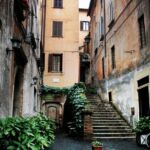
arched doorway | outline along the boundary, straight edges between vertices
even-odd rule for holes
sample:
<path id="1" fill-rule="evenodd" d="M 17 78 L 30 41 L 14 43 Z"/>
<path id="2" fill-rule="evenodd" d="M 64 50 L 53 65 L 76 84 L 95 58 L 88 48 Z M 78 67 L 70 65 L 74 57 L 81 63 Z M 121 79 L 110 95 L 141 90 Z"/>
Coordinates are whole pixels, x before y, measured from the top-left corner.
<path id="1" fill-rule="evenodd" d="M 14 85 L 14 91 L 13 106 L 13 116 L 20 116 L 22 114 L 22 110 L 23 96 L 23 76 L 24 78 L 23 74 L 24 76 L 23 72 L 24 72 L 22 67 L 15 67 L 17 68 Z"/>

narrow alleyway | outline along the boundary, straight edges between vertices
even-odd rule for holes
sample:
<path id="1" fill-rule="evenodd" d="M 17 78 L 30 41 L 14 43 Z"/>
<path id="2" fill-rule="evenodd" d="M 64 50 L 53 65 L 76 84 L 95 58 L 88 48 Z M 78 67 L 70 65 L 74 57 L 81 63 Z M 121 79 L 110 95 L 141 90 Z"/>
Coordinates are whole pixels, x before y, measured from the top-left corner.
<path id="1" fill-rule="evenodd" d="M 91 146 L 91 142 L 89 141 L 85 141 L 81 139 L 77 139 L 66 136 L 68 135 L 64 133 L 60 133 L 62 134 L 57 134 L 55 143 L 54 143 L 52 147 L 46 150 L 92 150 Z M 144 147 L 139 147 L 137 146 L 135 141 L 133 140 L 102 140 L 102 141 L 104 145 L 104 146 L 103 150 L 148 150 L 148 148 Z"/>

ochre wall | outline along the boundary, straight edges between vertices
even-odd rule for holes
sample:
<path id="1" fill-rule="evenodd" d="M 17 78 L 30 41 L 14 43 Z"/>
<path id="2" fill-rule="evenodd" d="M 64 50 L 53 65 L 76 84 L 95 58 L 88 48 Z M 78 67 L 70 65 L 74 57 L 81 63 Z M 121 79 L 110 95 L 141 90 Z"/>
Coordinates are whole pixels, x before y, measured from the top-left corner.
<path id="1" fill-rule="evenodd" d="M 46 9 L 46 26 L 45 31 L 46 29 L 45 36 L 45 65 L 44 80 L 44 84 L 46 85 L 60 87 L 70 86 L 78 82 L 79 74 L 79 54 L 78 50 L 79 44 L 79 23 L 78 1 L 70 0 L 68 4 L 68 0 L 63 0 L 63 8 L 61 9 L 53 8 L 53 0 L 47 0 Z M 49 73 L 48 70 L 48 54 L 50 53 L 62 53 L 63 55 L 63 72 L 61 73 Z M 53 21 L 63 21 L 63 37 L 61 38 L 52 37 L 52 25 Z"/>

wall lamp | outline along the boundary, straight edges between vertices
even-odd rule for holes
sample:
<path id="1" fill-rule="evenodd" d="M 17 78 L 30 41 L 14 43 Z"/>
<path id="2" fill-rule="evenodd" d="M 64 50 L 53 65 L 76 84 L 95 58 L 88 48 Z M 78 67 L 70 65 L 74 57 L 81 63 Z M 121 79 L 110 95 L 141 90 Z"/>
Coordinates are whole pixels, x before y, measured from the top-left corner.
<path id="1" fill-rule="evenodd" d="M 12 38 L 11 40 L 12 44 L 12 49 L 6 48 L 7 55 L 9 51 L 14 51 L 16 49 L 20 49 L 21 47 L 21 40 L 20 40 L 16 38 Z"/>
<path id="2" fill-rule="evenodd" d="M 35 75 L 32 79 L 31 87 L 32 85 L 36 85 L 38 80 L 38 79 Z"/>

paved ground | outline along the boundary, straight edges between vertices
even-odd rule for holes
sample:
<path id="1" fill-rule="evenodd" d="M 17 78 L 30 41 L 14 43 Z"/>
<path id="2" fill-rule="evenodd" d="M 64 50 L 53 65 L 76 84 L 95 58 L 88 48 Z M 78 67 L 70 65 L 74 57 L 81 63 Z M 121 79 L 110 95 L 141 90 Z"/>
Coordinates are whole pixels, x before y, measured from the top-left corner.
<path id="1" fill-rule="evenodd" d="M 69 137 L 65 134 L 60 134 L 56 136 L 56 140 L 54 145 L 50 148 L 46 150 L 92 150 L 91 146 L 91 142 L 80 140 L 82 139 L 74 139 Z M 103 150 L 148 150 L 148 148 L 144 147 L 138 147 L 135 142 L 134 140 L 104 140 L 102 141 L 104 145 L 104 146 Z"/>

